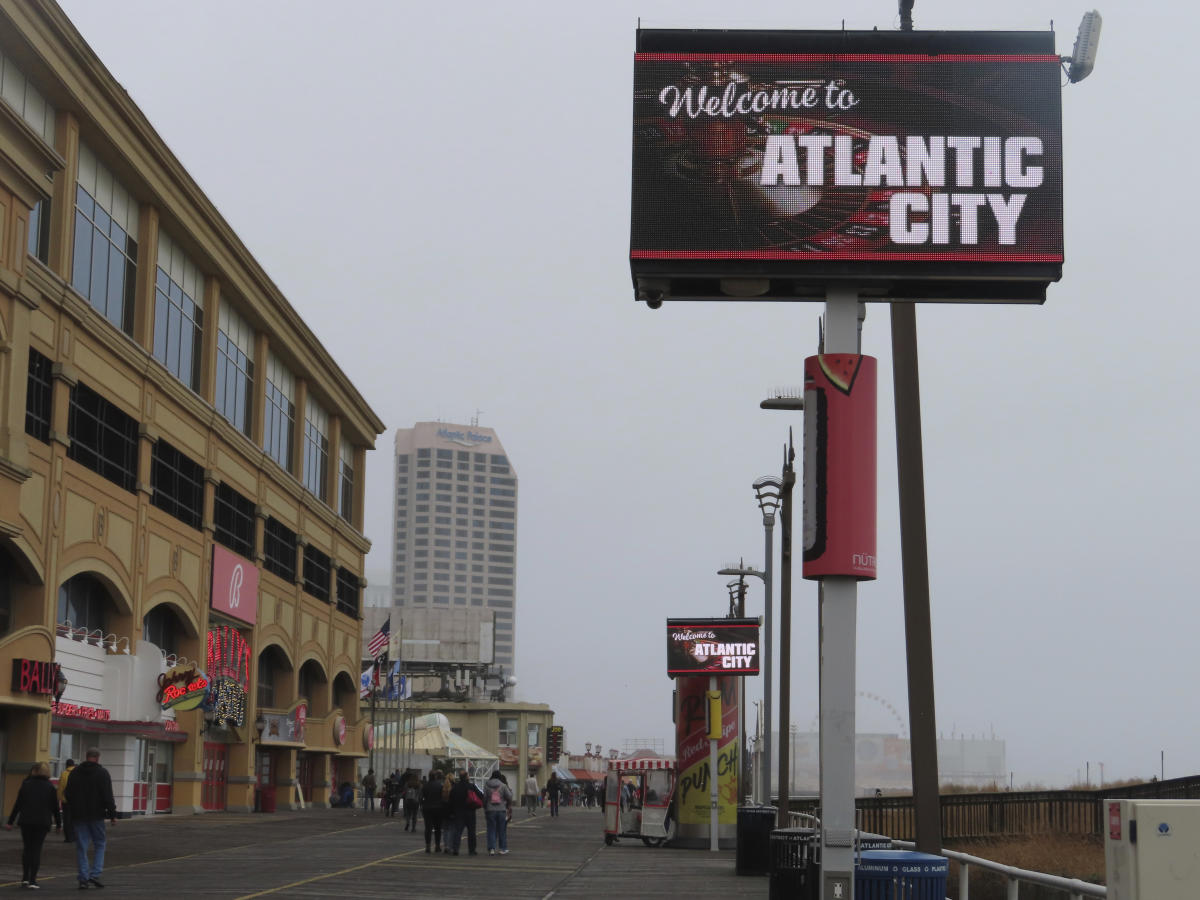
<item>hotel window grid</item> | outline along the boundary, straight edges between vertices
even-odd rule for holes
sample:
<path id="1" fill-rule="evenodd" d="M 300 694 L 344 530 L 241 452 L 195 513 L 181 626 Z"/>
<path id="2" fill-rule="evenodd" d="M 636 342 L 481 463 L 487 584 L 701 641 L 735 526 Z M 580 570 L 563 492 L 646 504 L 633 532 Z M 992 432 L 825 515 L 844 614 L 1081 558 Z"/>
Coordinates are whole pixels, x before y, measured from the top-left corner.
<path id="1" fill-rule="evenodd" d="M 176 448 L 160 439 L 153 445 L 151 465 L 152 504 L 195 529 L 200 529 L 203 506 L 203 467 L 192 460 Z"/>
<path id="2" fill-rule="evenodd" d="M 303 482 L 306 488 L 315 496 L 322 500 L 327 500 L 326 486 L 327 482 L 329 448 L 328 435 L 329 425 L 328 414 L 310 397 L 306 404 L 304 439 Z"/>
<path id="3" fill-rule="evenodd" d="M 254 332 L 246 321 L 225 301 L 218 306 L 217 358 L 214 404 L 220 413 L 236 428 L 248 437 L 251 433 L 251 417 L 254 364 L 252 358 L 254 339 Z"/>
<path id="4" fill-rule="evenodd" d="M 201 361 L 201 340 L 203 324 L 203 277 L 200 271 L 161 228 L 158 237 L 158 256 L 155 283 L 154 333 L 153 354 L 176 377 L 194 391 L 199 389 Z"/>
<path id="5" fill-rule="evenodd" d="M 336 578 L 336 589 L 337 609 L 346 615 L 355 618 L 359 616 L 360 597 L 359 578 L 347 569 L 338 567 Z"/>
<path id="6" fill-rule="evenodd" d="M 232 551 L 248 559 L 254 559 L 255 542 L 255 504 L 237 492 L 227 484 L 222 483 L 216 486 L 214 501 L 214 539 Z"/>
<path id="7" fill-rule="evenodd" d="M 294 377 L 273 354 L 269 354 L 267 366 L 264 435 L 264 450 L 286 471 L 291 471 L 293 432 L 295 413 L 294 399 L 295 393 Z"/>
<path id="8" fill-rule="evenodd" d="M 329 556 L 311 545 L 306 545 L 304 549 L 304 565 L 303 569 L 304 585 L 304 590 L 311 595 L 328 604 L 330 597 L 331 561 Z"/>
<path id="9" fill-rule="evenodd" d="M 71 390 L 68 431 L 71 442 L 67 452 L 69 457 L 128 491 L 133 492 L 137 484 L 138 442 L 138 422 L 98 394 L 81 384 L 77 384 Z"/>
<path id="10" fill-rule="evenodd" d="M 341 517 L 348 522 L 353 522 L 354 484 L 354 453 L 353 446 L 346 441 L 342 441 L 339 451 L 339 462 L 338 485 L 339 489 L 338 510 Z M 407 479 L 397 479 L 402 481 Z"/>
<path id="11" fill-rule="evenodd" d="M 55 110 L 9 57 L 0 52 L 0 96 L 47 144 L 54 146 L 54 130 Z"/>
<path id="12" fill-rule="evenodd" d="M 50 200 L 39 200 L 32 209 L 30 214 L 27 250 L 29 254 L 44 264 L 48 264 L 48 260 L 50 228 Z"/>
<path id="13" fill-rule="evenodd" d="M 296 580 L 296 534 L 275 518 L 271 517 L 265 521 L 263 548 L 265 569 L 286 581 L 293 584 Z"/>
<path id="14" fill-rule="evenodd" d="M 79 149 L 72 276 L 72 287 L 115 326 L 128 334 L 132 334 L 137 260 L 138 207 L 131 195 L 82 142 Z"/>
<path id="15" fill-rule="evenodd" d="M 49 443 L 52 397 L 52 364 L 50 359 L 30 347 L 29 354 L 25 426 L 26 433 L 44 443 Z"/>

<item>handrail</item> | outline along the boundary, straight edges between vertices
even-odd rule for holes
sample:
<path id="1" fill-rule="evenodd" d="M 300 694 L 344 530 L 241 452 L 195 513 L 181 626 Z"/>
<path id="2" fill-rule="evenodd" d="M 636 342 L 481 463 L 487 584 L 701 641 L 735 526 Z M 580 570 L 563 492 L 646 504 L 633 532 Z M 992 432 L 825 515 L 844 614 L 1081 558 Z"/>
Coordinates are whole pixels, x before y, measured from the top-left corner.
<path id="1" fill-rule="evenodd" d="M 1107 898 L 1107 887 L 1080 880 L 1026 870 L 957 851 L 942 849 L 940 855 L 959 863 L 959 900 L 969 900 L 969 867 L 973 865 L 1002 875 L 1008 879 L 1007 900 L 1017 900 L 1019 883 L 1036 884 L 1067 892 L 1073 900 L 1081 900 L 1085 897 Z M 916 843 L 892 839 L 888 836 L 858 831 L 859 838 L 890 840 L 893 846 L 901 849 L 916 850 Z M 820 819 L 808 813 L 790 812 L 789 822 L 798 827 L 802 821 L 818 827 Z"/>

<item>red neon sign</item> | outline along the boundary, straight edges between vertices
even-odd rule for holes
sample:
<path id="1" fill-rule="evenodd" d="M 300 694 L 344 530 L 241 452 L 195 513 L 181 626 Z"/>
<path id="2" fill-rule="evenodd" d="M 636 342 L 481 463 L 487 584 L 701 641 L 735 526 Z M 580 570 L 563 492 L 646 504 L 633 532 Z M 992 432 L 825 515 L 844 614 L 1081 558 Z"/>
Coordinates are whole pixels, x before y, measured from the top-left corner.
<path id="1" fill-rule="evenodd" d="M 36 694 L 53 695 L 55 683 L 55 664 L 50 662 L 26 659 L 13 659 L 13 677 L 12 682 L 16 691 Z"/>

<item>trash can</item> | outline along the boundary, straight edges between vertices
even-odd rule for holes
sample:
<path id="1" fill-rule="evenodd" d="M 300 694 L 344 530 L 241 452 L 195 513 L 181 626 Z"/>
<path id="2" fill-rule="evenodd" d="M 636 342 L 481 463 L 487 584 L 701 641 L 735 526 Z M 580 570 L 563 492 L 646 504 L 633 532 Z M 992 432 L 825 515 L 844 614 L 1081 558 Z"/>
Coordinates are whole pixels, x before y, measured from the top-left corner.
<path id="1" fill-rule="evenodd" d="M 947 894 L 948 860 L 942 857 L 913 851 L 891 850 L 868 850 L 862 852 L 855 873 L 855 900 L 891 900 L 902 897 L 906 900 L 944 900 Z"/>
<path id="2" fill-rule="evenodd" d="M 772 806 L 738 806 L 737 811 L 736 840 L 736 875 L 767 875 L 769 871 L 770 845 L 770 836 L 777 817 L 777 808 Z"/>
<path id="3" fill-rule="evenodd" d="M 769 900 L 817 900 L 819 889 L 819 869 L 814 831 L 810 828 L 788 828 L 773 830 L 770 835 L 769 886 Z"/>
<path id="4" fill-rule="evenodd" d="M 260 812 L 265 813 L 276 813 L 276 789 L 272 786 L 265 786 L 261 788 L 260 803 Z"/>

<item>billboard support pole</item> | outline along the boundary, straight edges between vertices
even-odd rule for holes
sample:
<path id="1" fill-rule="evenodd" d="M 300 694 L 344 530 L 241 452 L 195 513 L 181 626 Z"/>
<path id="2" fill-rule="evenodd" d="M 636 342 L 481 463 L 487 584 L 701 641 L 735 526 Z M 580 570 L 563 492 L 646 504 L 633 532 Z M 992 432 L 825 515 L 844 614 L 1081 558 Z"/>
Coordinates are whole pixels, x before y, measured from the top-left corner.
<path id="1" fill-rule="evenodd" d="M 915 303 L 892 303 L 891 326 L 902 570 L 908 688 L 911 765 L 915 814 L 916 850 L 936 855 L 941 849 L 940 813 L 927 542 Z"/>
<path id="2" fill-rule="evenodd" d="M 710 724 L 710 733 L 709 772 L 708 776 L 710 805 L 710 851 L 716 853 L 719 849 L 719 798 L 717 774 L 718 766 L 718 739 L 711 735 L 715 733 L 720 734 L 720 724 L 719 719 L 717 725 Z M 710 696 L 718 690 L 718 683 L 716 675 L 710 675 L 708 684 Z M 712 710 L 711 702 L 708 708 Z"/>
<path id="3" fill-rule="evenodd" d="M 820 579 L 819 604 L 820 783 L 821 811 L 821 875 L 820 900 L 854 897 L 855 769 L 855 698 L 857 581 L 851 576 L 829 575 Z M 831 285 L 826 293 L 824 354 L 859 354 L 859 301 L 857 289 Z"/>

